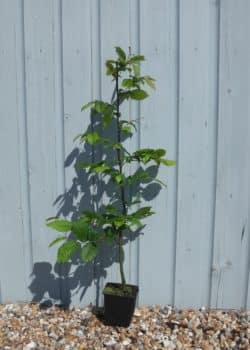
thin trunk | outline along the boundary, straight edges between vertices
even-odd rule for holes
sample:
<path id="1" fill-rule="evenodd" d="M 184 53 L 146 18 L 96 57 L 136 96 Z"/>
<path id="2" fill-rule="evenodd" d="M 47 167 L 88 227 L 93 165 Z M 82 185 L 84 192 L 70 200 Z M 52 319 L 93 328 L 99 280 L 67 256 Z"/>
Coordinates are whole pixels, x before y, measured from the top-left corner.
<path id="1" fill-rule="evenodd" d="M 116 73 L 116 107 L 117 135 L 117 142 L 120 143 L 121 141 L 121 133 L 119 119 L 120 121 L 120 108 L 119 87 L 119 80 L 118 63 L 116 67 L 117 68 Z M 123 236 L 122 231 L 119 232 L 118 243 L 118 249 L 119 261 L 120 271 L 121 281 L 123 288 L 126 284 L 126 281 L 124 272 L 123 259 Z M 125 200 L 125 191 L 124 186 L 122 183 L 120 187 L 121 193 L 121 198 L 122 210 L 124 216 L 127 212 Z M 116 153 L 117 151 L 117 157 L 120 175 L 121 174 L 122 176 L 123 172 L 123 165 L 121 157 L 121 150 L 117 148 Z"/>
<path id="2" fill-rule="evenodd" d="M 122 238 L 122 234 L 120 231 L 119 233 L 118 247 L 119 259 L 120 273 L 122 286 L 124 287 L 126 285 L 126 281 L 125 276 L 123 264 L 123 255 Z"/>

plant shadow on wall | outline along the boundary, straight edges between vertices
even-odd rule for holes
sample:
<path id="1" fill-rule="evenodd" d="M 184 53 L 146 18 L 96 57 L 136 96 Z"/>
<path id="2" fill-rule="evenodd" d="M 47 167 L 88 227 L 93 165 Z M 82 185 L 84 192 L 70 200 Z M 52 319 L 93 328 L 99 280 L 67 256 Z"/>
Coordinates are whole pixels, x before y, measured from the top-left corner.
<path id="1" fill-rule="evenodd" d="M 45 305 L 50 305 L 56 302 L 67 307 L 71 303 L 73 294 L 78 294 L 81 301 L 87 290 L 94 282 L 96 286 L 96 307 L 100 297 L 101 279 L 107 275 L 107 269 L 114 263 L 119 263 L 122 283 L 126 283 L 123 268 L 124 255 L 121 247 L 136 239 L 142 232 L 144 226 L 141 220 L 153 214 L 150 207 L 138 207 L 142 201 L 150 201 L 158 195 L 163 184 L 157 177 L 160 164 L 173 165 L 174 161 L 163 158 L 166 152 L 162 149 L 142 149 L 131 153 L 123 146 L 136 129 L 136 118 L 121 119 L 120 107 L 124 101 L 131 99 L 139 101 L 145 98 L 149 95 L 139 87 L 144 83 L 154 88 L 154 81 L 150 76 L 140 77 L 139 72 L 139 63 L 144 60 L 144 56 L 133 56 L 126 58 L 125 53 L 119 48 L 115 48 L 118 56 L 117 61 L 110 60 L 106 62 L 107 74 L 112 76 L 116 83 L 111 102 L 93 101 L 84 106 L 82 110 L 91 107 L 90 123 L 85 131 L 76 138 L 81 141 L 79 147 L 75 147 L 65 160 L 65 168 L 73 167 L 75 172 L 70 188 L 56 199 L 54 205 L 59 209 L 56 216 L 48 219 L 48 226 L 62 233 L 49 246 L 64 242 L 59 248 L 57 254 L 57 263 L 53 266 L 48 262 L 38 262 L 34 264 L 32 275 L 33 279 L 29 287 L 33 295 L 33 302 L 40 302 Z M 122 71 L 128 71 L 129 78 L 123 79 L 121 87 L 117 86 Z"/>

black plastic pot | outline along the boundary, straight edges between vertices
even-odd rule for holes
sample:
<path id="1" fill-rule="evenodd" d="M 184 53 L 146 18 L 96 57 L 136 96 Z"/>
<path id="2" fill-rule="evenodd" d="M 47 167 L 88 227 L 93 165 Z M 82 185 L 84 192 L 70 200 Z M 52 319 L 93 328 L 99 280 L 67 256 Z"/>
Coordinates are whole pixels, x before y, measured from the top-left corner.
<path id="1" fill-rule="evenodd" d="M 103 292 L 104 296 L 104 323 L 107 325 L 126 327 L 128 327 L 131 321 L 134 312 L 137 294 L 138 294 L 138 286 L 132 285 L 126 285 L 132 288 L 132 295 L 128 295 L 124 296 L 116 295 L 105 293 L 105 288 Z M 105 287 L 116 287 L 121 286 L 121 284 L 115 283 L 107 283 Z"/>

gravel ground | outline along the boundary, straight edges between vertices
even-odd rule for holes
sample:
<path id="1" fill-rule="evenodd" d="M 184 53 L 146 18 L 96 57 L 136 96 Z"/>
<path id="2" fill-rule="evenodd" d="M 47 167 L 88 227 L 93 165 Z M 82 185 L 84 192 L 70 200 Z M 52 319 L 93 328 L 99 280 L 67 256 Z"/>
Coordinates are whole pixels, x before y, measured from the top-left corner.
<path id="1" fill-rule="evenodd" d="M 137 308 L 130 327 L 126 328 L 104 326 L 100 319 L 91 312 L 91 307 L 66 310 L 53 306 L 42 311 L 38 305 L 32 304 L 19 305 L 15 304 L 0 305 L 0 349 L 20 349 L 24 350 L 35 349 L 66 349 L 96 350 L 103 349 L 117 350 L 128 349 L 132 350 L 175 349 L 193 349 L 198 350 L 227 349 L 250 349 L 250 312 L 209 310 L 204 308 L 198 311 L 190 310 L 175 310 L 169 306 L 162 308 L 157 306 Z"/>

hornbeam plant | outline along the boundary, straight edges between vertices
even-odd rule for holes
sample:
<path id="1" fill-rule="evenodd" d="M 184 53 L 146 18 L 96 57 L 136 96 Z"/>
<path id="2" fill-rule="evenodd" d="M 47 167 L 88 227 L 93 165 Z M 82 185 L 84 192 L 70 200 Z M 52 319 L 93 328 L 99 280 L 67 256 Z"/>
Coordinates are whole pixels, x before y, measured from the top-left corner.
<path id="1" fill-rule="evenodd" d="M 122 118 L 121 103 L 131 100 L 141 101 L 148 97 L 148 93 L 144 90 L 144 86 L 155 89 L 155 79 L 147 75 L 140 75 L 140 63 L 145 60 L 144 56 L 127 54 L 119 47 L 115 47 L 117 59 L 110 59 L 106 61 L 106 74 L 111 77 L 114 84 L 114 96 L 111 103 L 100 100 L 91 101 L 82 107 L 81 111 L 91 108 L 91 113 L 96 113 L 100 116 L 103 129 L 112 129 L 112 138 L 104 138 L 98 130 L 93 129 L 78 136 L 80 143 L 87 143 L 93 147 L 100 146 L 114 153 L 114 157 L 94 162 L 78 162 L 76 167 L 85 169 L 90 176 L 95 175 L 100 179 L 109 178 L 117 188 L 118 198 L 110 198 L 108 204 L 102 206 L 102 211 L 83 211 L 79 219 L 73 221 L 61 220 L 56 217 L 47 219 L 47 226 L 63 234 L 50 243 L 50 247 L 59 242 L 65 241 L 57 250 L 57 263 L 64 263 L 70 261 L 77 252 L 82 262 L 92 262 L 97 255 L 101 242 L 105 241 L 115 246 L 118 252 L 121 282 L 122 288 L 126 289 L 126 280 L 124 272 L 124 266 L 123 245 L 126 231 L 133 233 L 142 227 L 142 221 L 153 214 L 151 206 L 137 206 L 142 202 L 138 198 L 138 193 L 130 195 L 130 200 L 127 200 L 129 185 L 158 182 L 163 185 L 159 179 L 152 177 L 146 167 L 153 164 L 158 167 L 162 165 L 169 166 L 175 165 L 175 161 L 165 158 L 166 152 L 162 147 L 157 149 L 147 148 L 139 149 L 132 153 L 124 147 L 124 142 L 127 137 L 132 137 L 136 126 L 136 122 Z M 139 164 L 133 174 L 127 174 L 125 166 L 135 162 Z"/>

